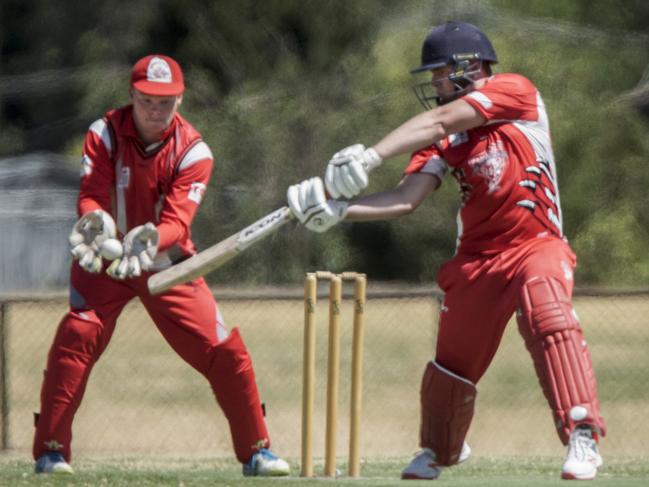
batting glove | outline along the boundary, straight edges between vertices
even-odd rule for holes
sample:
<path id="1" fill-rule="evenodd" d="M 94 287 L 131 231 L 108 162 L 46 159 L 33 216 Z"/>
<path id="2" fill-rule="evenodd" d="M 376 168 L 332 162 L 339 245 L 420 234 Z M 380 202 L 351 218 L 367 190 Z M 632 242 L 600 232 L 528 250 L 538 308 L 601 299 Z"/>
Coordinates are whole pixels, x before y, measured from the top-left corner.
<path id="1" fill-rule="evenodd" d="M 348 206 L 347 202 L 326 199 L 322 179 L 317 177 L 306 180 L 298 184 L 290 186 L 287 191 L 287 196 L 288 204 L 294 214 L 299 221 L 305 225 L 307 229 L 320 233 L 324 232 L 345 218 Z"/>
<path id="2" fill-rule="evenodd" d="M 145 223 L 147 224 L 138 226 L 129 231 L 124 238 L 123 243 L 124 252 L 121 258 L 115 261 L 108 267 L 107 272 L 110 276 L 116 279 L 121 280 L 126 278 L 137 277 L 141 275 L 142 270 L 147 271 L 153 266 L 153 260 L 157 253 L 159 241 L 159 233 L 153 223 Z"/>
<path id="3" fill-rule="evenodd" d="M 374 148 L 366 148 L 361 144 L 355 144 L 344 149 L 338 152 L 332 157 L 327 166 L 325 174 L 325 183 L 327 191 L 333 198 L 337 199 L 341 197 L 350 198 L 357 195 L 368 186 L 369 178 L 368 176 L 370 171 L 377 167 L 382 163 L 382 159 Z"/>
<path id="4" fill-rule="evenodd" d="M 107 212 L 98 209 L 84 214 L 75 224 L 69 236 L 70 251 L 74 259 L 78 259 L 81 267 L 88 272 L 95 273 L 101 272 L 102 264 L 101 247 L 104 242 L 109 239 L 114 239 L 116 235 L 116 227 L 113 219 Z"/>

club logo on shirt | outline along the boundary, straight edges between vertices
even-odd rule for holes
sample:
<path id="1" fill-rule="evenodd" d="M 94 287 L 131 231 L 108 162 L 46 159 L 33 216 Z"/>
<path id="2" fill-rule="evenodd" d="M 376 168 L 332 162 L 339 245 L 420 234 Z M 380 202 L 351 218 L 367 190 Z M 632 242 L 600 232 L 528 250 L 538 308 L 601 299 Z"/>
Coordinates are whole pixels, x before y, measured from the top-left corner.
<path id="1" fill-rule="evenodd" d="M 497 141 L 488 146 L 486 151 L 479 154 L 469 159 L 467 163 L 472 170 L 472 174 L 480 176 L 486 180 L 488 187 L 487 193 L 490 194 L 499 189 L 499 185 L 507 163 L 508 155 L 503 146 L 502 141 Z"/>
<path id="2" fill-rule="evenodd" d="M 198 182 L 191 183 L 191 186 L 188 195 L 188 199 L 195 202 L 196 204 L 200 204 L 202 200 L 204 194 L 206 190 L 206 185 L 202 183 Z"/>
<path id="3" fill-rule="evenodd" d="M 130 167 L 122 167 L 120 171 L 117 184 L 118 188 L 128 188 L 130 180 Z"/>

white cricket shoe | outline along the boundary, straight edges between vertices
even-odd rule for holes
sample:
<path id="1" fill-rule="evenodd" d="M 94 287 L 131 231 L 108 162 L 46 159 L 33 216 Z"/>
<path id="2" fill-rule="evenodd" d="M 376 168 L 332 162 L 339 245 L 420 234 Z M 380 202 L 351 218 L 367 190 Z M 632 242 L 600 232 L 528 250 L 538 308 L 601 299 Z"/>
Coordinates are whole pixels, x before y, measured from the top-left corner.
<path id="1" fill-rule="evenodd" d="M 591 428 L 586 426 L 578 426 L 572 431 L 569 441 L 566 459 L 562 467 L 561 476 L 562 479 L 576 480 L 591 480 L 595 478 L 599 467 L 603 464 L 602 458 L 598 451 L 597 443 L 593 436 Z"/>
<path id="2" fill-rule="evenodd" d="M 290 470 L 288 463 L 275 455 L 267 449 L 261 449 L 253 455 L 247 463 L 243 464 L 243 476 L 263 476 L 267 477 L 272 476 L 285 476 L 289 474 Z"/>
<path id="3" fill-rule="evenodd" d="M 61 474 L 72 474 L 74 471 L 61 454 L 57 452 L 46 452 L 37 459 L 34 470 L 38 474 L 46 473 Z"/>
<path id="4" fill-rule="evenodd" d="M 437 464 L 434 451 L 428 448 L 423 448 L 402 472 L 401 479 L 410 480 L 426 479 L 433 480 L 439 476 L 444 466 Z M 458 462 L 461 463 L 468 459 L 471 453 L 469 445 L 465 441 Z"/>

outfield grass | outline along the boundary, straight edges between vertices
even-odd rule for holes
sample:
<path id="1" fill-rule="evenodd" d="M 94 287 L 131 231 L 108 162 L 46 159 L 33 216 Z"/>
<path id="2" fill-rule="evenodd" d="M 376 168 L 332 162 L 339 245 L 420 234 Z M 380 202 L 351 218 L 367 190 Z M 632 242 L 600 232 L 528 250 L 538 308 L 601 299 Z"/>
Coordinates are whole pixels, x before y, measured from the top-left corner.
<path id="1" fill-rule="evenodd" d="M 106 458 L 125 457 L 147 459 L 187 458 L 182 466 L 167 475 L 200 475 L 222 477 L 221 469 L 203 458 L 232 458 L 230 433 L 205 380 L 184 364 L 168 347 L 137 302 L 128 306 L 119 321 L 113 340 L 91 376 L 85 399 L 77 415 L 74 430 L 74 466 L 84 472 L 83 464 L 98 472 Z M 369 477 L 396 478 L 409 455 L 417 449 L 419 416 L 418 393 L 423 367 L 432 356 L 437 307 L 433 298 L 371 299 L 367 302 L 361 452 Z M 627 458 L 649 457 L 649 423 L 643 420 L 649 401 L 649 326 L 649 297 L 580 298 L 575 301 L 593 357 L 598 380 L 600 403 L 610 431 L 600 447 L 610 470 Z M 480 458 L 517 458 L 526 466 L 530 457 L 547 458 L 547 478 L 552 479 L 565 452 L 554 431 L 551 418 L 528 355 L 512 321 L 490 370 L 479 384 L 475 418 L 467 438 L 478 458 L 469 466 L 456 470 L 479 480 L 481 467 L 491 472 L 491 463 Z M 258 299 L 219 301 L 228 326 L 239 326 L 253 357 L 260 391 L 268 411 L 267 420 L 275 452 L 286 458 L 299 458 L 303 301 Z M 4 459 L 0 482 L 6 482 L 5 474 L 19 476 L 30 471 L 29 459 L 33 432 L 32 412 L 38 410 L 38 394 L 46 353 L 57 323 L 66 308 L 65 301 L 20 303 L 7 308 L 9 388 L 9 447 L 12 456 Z M 321 458 L 324 453 L 324 419 L 326 300 L 321 300 L 318 309 L 319 342 L 314 455 Z M 348 438 L 349 356 L 351 305 L 344 305 L 338 457 L 345 458 Z M 115 462 L 109 468 L 146 478 L 138 467 L 131 473 L 131 464 Z M 381 472 L 377 458 L 403 458 Z M 87 485 L 96 485 L 102 476 L 87 480 Z M 238 478 L 238 469 L 232 466 L 232 478 Z M 511 474 L 497 469 L 494 476 Z M 196 457 L 196 472 L 189 466 Z M 608 463 L 610 458 L 619 458 L 619 463 Z"/>
<path id="2" fill-rule="evenodd" d="M 307 479 L 295 477 L 269 479 L 241 477 L 239 465 L 232 461 L 195 459 L 175 460 L 169 459 L 164 463 L 156 462 L 151 459 L 85 460 L 76 464 L 77 472 L 74 476 L 37 476 L 31 472 L 32 464 L 6 456 L 0 458 L 0 486 L 22 487 L 37 486 L 41 487 L 74 486 L 186 487 L 199 486 L 249 486 L 262 487 L 286 485 L 331 485 L 332 479 L 319 478 Z M 497 487 L 522 487 L 573 485 L 559 479 L 559 466 L 557 460 L 545 457 L 520 459 L 510 458 L 484 458 L 472 458 L 466 464 L 446 470 L 434 485 Z M 336 486 L 361 486 L 430 485 L 430 482 L 406 481 L 399 480 L 400 471 L 408 458 L 391 458 L 364 463 L 362 477 L 357 479 L 339 477 L 335 482 Z M 642 459 L 609 460 L 592 486 L 646 486 L 649 482 L 649 465 Z"/>

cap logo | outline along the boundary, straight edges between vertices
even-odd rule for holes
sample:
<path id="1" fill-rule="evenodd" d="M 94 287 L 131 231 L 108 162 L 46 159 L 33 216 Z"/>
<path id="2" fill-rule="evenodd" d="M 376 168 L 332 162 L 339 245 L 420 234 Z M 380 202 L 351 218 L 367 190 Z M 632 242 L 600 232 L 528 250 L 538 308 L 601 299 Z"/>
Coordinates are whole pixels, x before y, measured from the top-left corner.
<path id="1" fill-rule="evenodd" d="M 172 75 L 170 67 L 166 61 L 158 57 L 153 57 L 150 61 L 147 68 L 147 80 L 152 82 L 165 83 L 172 83 Z"/>

